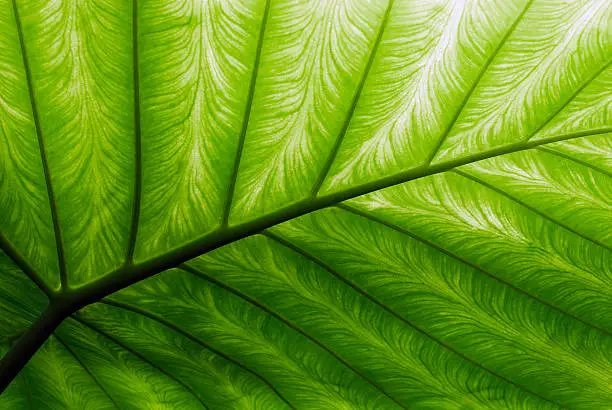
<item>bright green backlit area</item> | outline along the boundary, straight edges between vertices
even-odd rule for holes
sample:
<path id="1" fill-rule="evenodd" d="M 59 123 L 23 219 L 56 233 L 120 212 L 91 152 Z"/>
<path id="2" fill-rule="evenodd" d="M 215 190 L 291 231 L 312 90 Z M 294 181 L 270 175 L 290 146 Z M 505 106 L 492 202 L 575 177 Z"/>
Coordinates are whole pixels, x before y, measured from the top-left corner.
<path id="1" fill-rule="evenodd" d="M 90 305 L 65 319 L 0 398 L 1 409 L 503 409 L 607 409 L 612 401 L 612 2 L 605 0 L 392 0 L 130 0 L 0 0 L 0 234 L 0 355 L 4 355 L 45 308 L 48 294 L 97 286 L 135 266 L 175 266 Z M 228 237 L 228 244 L 181 264 L 163 264 L 196 244 Z"/>

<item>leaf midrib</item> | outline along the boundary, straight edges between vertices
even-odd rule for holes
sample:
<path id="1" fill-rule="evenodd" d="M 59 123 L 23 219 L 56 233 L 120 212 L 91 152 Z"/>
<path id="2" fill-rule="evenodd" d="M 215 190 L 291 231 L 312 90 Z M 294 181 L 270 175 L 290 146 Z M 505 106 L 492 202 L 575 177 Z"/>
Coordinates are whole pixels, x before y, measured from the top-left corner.
<path id="1" fill-rule="evenodd" d="M 612 132 L 612 127 L 563 135 L 535 141 L 528 139 L 461 158 L 433 165 L 428 160 L 424 165 L 342 191 L 318 197 L 314 195 L 272 213 L 236 226 L 228 226 L 229 211 L 232 203 L 239 166 L 249 121 L 257 79 L 267 20 L 270 12 L 270 0 L 266 0 L 257 46 L 242 126 L 222 222 L 219 229 L 160 256 L 137 263 L 132 261 L 137 237 L 141 190 L 141 158 L 138 47 L 138 10 L 137 1 L 133 3 L 132 18 L 132 29 L 134 97 L 135 153 L 135 175 L 134 199 L 126 262 L 121 267 L 88 284 L 71 289 L 68 282 L 59 222 L 45 154 L 25 47 L 23 41 L 23 34 L 17 11 L 16 1 L 12 0 L 33 111 L 41 153 L 57 245 L 60 273 L 61 291 L 57 292 L 45 286 L 40 287 L 51 299 L 58 298 L 71 300 L 76 309 L 96 301 L 107 295 L 148 277 L 231 242 L 256 233 L 280 223 L 361 195 L 422 177 L 450 170 L 458 166 L 504 154 L 537 147 L 549 143 L 603 133 Z M 457 113 L 457 118 L 481 78 L 531 6 L 531 0 L 525 6 L 487 60 Z M 394 0 L 389 0 L 360 83 L 363 86 L 381 40 Z M 27 263 L 14 247 L 8 246 L 7 254 L 12 258 L 20 260 L 39 286 L 45 283 Z M 593 74 L 563 103 L 563 108 L 597 76 Z M 558 114 L 561 108 L 540 125 L 539 130 Z M 338 148 L 344 132 L 344 127 L 334 147 Z M 352 112 L 348 112 L 344 125 L 351 121 Z M 359 88 L 353 102 L 356 106 L 360 93 Z M 609 65 L 609 61 L 596 71 L 601 72 Z M 1 245 L 9 242 L 4 237 Z M 332 161 L 335 155 L 333 150 L 330 157 Z M 456 119 L 449 126 L 448 132 Z M 325 167 L 324 174 L 328 171 Z"/>
<path id="2" fill-rule="evenodd" d="M 254 234 L 278 224 L 368 193 L 420 178 L 448 171 L 457 167 L 498 156 L 535 148 L 546 144 L 612 132 L 612 127 L 561 135 L 535 141 L 525 141 L 505 146 L 427 167 L 416 168 L 342 191 L 315 198 L 309 198 L 292 204 L 277 211 L 238 225 L 218 229 L 167 253 L 135 264 L 127 265 L 108 273 L 104 277 L 83 286 L 69 289 L 62 293 L 63 298 L 73 301 L 74 306 L 78 309 L 117 291 L 165 270 L 175 267 L 189 260 L 227 244 Z M 24 261 L 13 246 L 5 250 L 14 259 L 21 259 L 22 266 Z"/>
<path id="3" fill-rule="evenodd" d="M 134 251 L 140 209 L 141 173 L 140 125 L 138 81 L 137 23 L 137 4 L 134 0 L 134 96 L 136 147 L 136 179 L 133 211 L 126 265 L 87 285 L 77 288 L 69 288 L 63 245 L 56 203 L 51 184 L 50 172 L 47 162 L 40 123 L 34 97 L 34 93 L 16 1 L 12 0 L 17 25 L 37 136 L 43 165 L 46 187 L 49 199 L 58 256 L 61 289 L 66 291 L 63 297 L 72 298 L 76 309 L 99 300 L 104 296 L 207 252 L 283 222 L 367 193 L 423 177 L 451 170 L 459 166 L 500 155 L 539 147 L 546 144 L 586 136 L 612 132 L 612 128 L 563 135 L 536 142 L 526 141 L 432 166 L 428 166 L 444 140 L 443 136 L 426 165 L 390 176 L 371 183 L 356 186 L 342 192 L 311 198 L 292 204 L 273 213 L 233 227 L 228 227 L 227 222 L 250 112 L 266 20 L 269 6 L 267 1 L 245 116 L 227 203 L 224 214 L 222 228 L 157 258 L 134 264 L 132 260 Z M 53 300 L 60 292 L 49 289 L 14 247 L 2 236 L 0 247 L 6 250 L 11 258 L 20 260 L 19 267 L 24 266 L 35 283 Z M 539 126 L 538 132 L 588 84 L 590 80 L 585 83 L 546 121 Z M 529 4 L 523 11 L 487 63 L 484 72 L 527 9 Z M 73 318 L 103 335 L 142 359 L 140 355 L 119 343 L 113 338 L 79 319 Z M 322 184 L 328 169 L 316 189 Z M 335 143 L 339 147 L 342 137 Z M 350 120 L 350 114 L 346 121 L 347 127 Z M 160 369 L 165 374 L 176 379 Z"/>

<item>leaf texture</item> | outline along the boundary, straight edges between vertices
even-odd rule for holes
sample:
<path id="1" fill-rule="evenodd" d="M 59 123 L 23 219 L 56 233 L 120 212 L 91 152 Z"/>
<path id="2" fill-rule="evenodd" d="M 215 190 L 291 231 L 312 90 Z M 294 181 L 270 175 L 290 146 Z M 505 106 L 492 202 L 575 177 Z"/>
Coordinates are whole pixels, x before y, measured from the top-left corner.
<path id="1" fill-rule="evenodd" d="M 37 105 L 41 136 L 47 153 L 50 181 L 54 188 L 57 211 L 57 224 L 61 225 L 61 246 L 65 253 L 65 270 L 72 285 L 83 284 L 121 265 L 125 256 L 134 181 L 134 157 L 132 101 L 130 3 L 110 0 L 95 0 L 80 2 L 39 0 L 31 2 L 19 2 L 17 8 L 22 25 L 24 44 L 31 73 L 33 92 L 33 104 Z"/>
<path id="2" fill-rule="evenodd" d="M 12 344 L 20 335 L 25 330 L 34 322 L 45 306 L 46 299 L 44 294 L 31 282 L 27 280 L 27 278 L 19 268 L 6 254 L 0 253 L 0 271 L 3 273 L 0 276 L 0 298 L 2 302 L 0 305 L 0 310 L 1 314 L 0 325 L 2 332 L 0 339 L 0 345 L 6 346 Z"/>
<path id="3" fill-rule="evenodd" d="M 610 47 L 608 22 L 612 16 L 612 10 L 607 2 L 576 1 L 570 4 L 554 1 L 534 2 L 503 46 L 478 84 L 434 158 L 434 163 L 522 140 L 528 140 L 552 117 L 567 104 L 609 64 L 611 51 Z"/>
<path id="4" fill-rule="evenodd" d="M 589 83 L 552 119 L 539 131 L 533 137 L 535 140 L 558 134 L 576 132 L 597 128 L 603 125 L 609 126 L 612 122 L 610 118 L 612 115 L 612 97 L 608 91 L 612 86 L 612 68 L 608 61 L 608 65 Z"/>
<path id="5" fill-rule="evenodd" d="M 606 409 L 612 401 L 612 182 L 611 4 L 603 0 L 420 1 L 216 0 L 37 0 L 0 2 L 0 358 L 14 350 L 46 311 L 67 302 L 73 309 L 0 397 L 0 408 L 19 409 L 227 409 L 447 409 Z"/>
<path id="6" fill-rule="evenodd" d="M 612 158 L 610 154 L 612 151 L 612 134 L 605 134 L 603 135 L 569 141 L 554 143 L 541 148 L 552 151 L 569 159 L 575 161 L 582 162 L 587 165 L 598 170 L 602 171 L 609 176 L 612 169 Z"/>
<path id="7" fill-rule="evenodd" d="M 570 289 L 580 293 L 581 288 L 559 280 L 557 284 L 543 274 L 515 284 L 502 275 L 503 269 L 482 268 L 470 262 L 482 247 L 482 242 L 478 236 L 461 235 L 463 247 L 470 250 L 459 255 L 431 240 L 432 232 L 422 236 L 405 229 L 400 218 L 375 220 L 371 212 L 364 216 L 329 209 L 276 229 L 299 246 L 316 255 L 335 270 L 345 275 L 369 294 L 388 304 L 391 309 L 406 313 L 415 322 L 468 356 L 478 353 L 478 363 L 530 389 L 554 400 L 547 392 L 559 392 L 557 403 L 574 404 L 593 399 L 594 407 L 601 406 L 610 398 L 609 385 L 610 364 L 608 354 L 610 339 L 580 320 L 574 321 L 559 313 L 558 306 L 565 308 L 566 304 L 544 306 L 549 285 L 564 295 L 571 295 Z M 506 268 L 514 277 L 522 274 L 525 268 L 519 261 Z M 584 381 L 580 382 L 575 366 L 584 363 Z M 574 394 L 593 385 L 594 391 L 581 397 Z M 496 251 L 488 257 L 496 257 L 500 266 L 507 265 Z M 569 379 L 563 380 L 564 368 L 574 368 Z M 545 348 L 551 338 L 555 340 L 555 354 L 551 345 Z M 577 359 L 574 355 L 585 353 L 589 359 Z M 473 208 L 457 206 L 466 214 Z M 564 360 L 576 361 L 573 365 L 563 364 Z M 604 305 L 598 305 L 602 311 L 611 311 Z M 436 232 L 434 221 L 430 221 L 432 231 Z M 555 374 L 555 378 L 545 375 L 548 371 Z M 532 365 L 545 360 L 547 365 Z M 578 330 L 573 334 L 569 329 L 575 326 Z M 493 253 L 495 246 L 485 248 Z M 399 232 L 392 228 L 399 224 Z M 489 313 L 479 313 L 480 308 Z M 575 351 L 577 342 L 581 347 Z"/>
<path id="8" fill-rule="evenodd" d="M 369 55 L 373 54 L 377 32 L 382 29 L 385 8 L 383 2 L 356 1 L 350 2 L 324 0 L 317 2 L 289 2 L 272 5 L 263 40 L 261 61 L 256 80 L 257 85 L 252 104 L 237 181 L 230 222 L 234 224 L 264 213 L 268 213 L 309 196 L 321 172 L 347 117 L 351 115 L 351 103 L 366 73 Z"/>
<path id="9" fill-rule="evenodd" d="M 522 2 L 335 2 L 319 6 L 306 2 L 157 2 L 143 1 L 134 5 L 110 0 L 87 3 L 46 2 L 17 4 L 16 13 L 4 12 L 13 43 L 23 37 L 23 52 L 11 46 L 7 59 L 20 82 L 23 96 L 9 107 L 40 126 L 25 138 L 4 138 L 13 153 L 2 162 L 17 168 L 9 186 L 27 183 L 32 194 L 21 200 L 26 188 L 10 189 L 6 209 L 35 210 L 33 217 L 8 219 L 2 233 L 47 282 L 59 272 L 66 287 L 88 284 L 132 261 L 143 263 L 178 251 L 208 236 L 297 207 L 317 209 L 309 204 L 319 198 L 354 196 L 353 191 L 363 192 L 431 173 L 436 166 L 449 168 L 463 158 L 494 156 L 500 146 L 510 152 L 561 139 L 610 131 L 609 54 L 608 4 L 575 2 L 564 8 L 551 1 Z M 38 169 L 36 157 L 31 152 L 47 154 Z M 54 262 L 52 231 L 59 241 Z M 28 86 L 34 113 L 25 104 Z M 47 167 L 47 198 L 41 185 Z M 456 155 L 444 154 L 457 141 Z M 42 150 L 35 151 L 35 132 Z"/>
<path id="10" fill-rule="evenodd" d="M 488 62 L 526 6 L 525 1 L 477 1 L 471 2 L 403 1 L 394 6 L 371 73 L 328 177 L 323 185 L 323 192 L 335 191 L 408 169 L 426 165 L 439 139 L 443 138 L 447 128 L 452 124 L 453 118 Z"/>
<path id="11" fill-rule="evenodd" d="M 9 0 L 3 0 L 0 4 L 0 29 L 3 34 L 0 38 L 0 133 L 0 148 L 2 153 L 0 165 L 0 224 L 2 235 L 7 236 L 36 269 L 49 287 L 59 288 L 60 280 L 55 238 L 45 174 L 43 157 L 30 101 L 27 76 L 24 67 L 24 61 L 13 7 Z"/>
<path id="12" fill-rule="evenodd" d="M 260 28 L 265 7 L 263 2 L 250 1 L 242 2 L 180 0 L 182 1 L 142 2 L 140 6 L 138 38 L 139 44 L 141 122 L 142 126 L 142 197 L 136 260 L 146 259 L 166 252 L 219 227 L 223 219 L 233 165 L 244 119 L 248 89 L 244 84 L 250 81 L 258 45 Z"/>

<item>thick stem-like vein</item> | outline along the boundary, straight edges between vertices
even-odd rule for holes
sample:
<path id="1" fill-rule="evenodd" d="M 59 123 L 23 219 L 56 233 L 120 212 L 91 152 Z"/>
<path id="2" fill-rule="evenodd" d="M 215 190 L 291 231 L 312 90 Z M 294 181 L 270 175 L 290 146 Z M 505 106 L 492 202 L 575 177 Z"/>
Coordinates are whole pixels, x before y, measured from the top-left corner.
<path id="1" fill-rule="evenodd" d="M 181 265 L 180 269 L 216 285 L 244 300 L 254 306 L 283 323 L 324 350 L 332 356 L 360 378 L 365 381 L 400 407 L 407 408 L 390 395 L 378 384 L 364 375 L 332 350 L 284 317 L 274 312 L 263 304 L 228 285 L 192 267 L 188 265 Z"/>
<path id="2" fill-rule="evenodd" d="M 70 306 L 60 302 L 56 302 L 48 305 L 39 318 L 16 342 L 10 350 L 4 355 L 0 361 L 0 394 L 4 391 L 25 365 L 44 343 L 66 317 L 71 313 Z"/>
<path id="3" fill-rule="evenodd" d="M 545 144 L 612 132 L 612 128 L 601 128 L 537 140 L 518 143 L 431 166 L 399 173 L 393 176 L 325 196 L 306 200 L 240 225 L 215 231 L 166 254 L 134 265 L 127 265 L 112 272 L 96 281 L 76 289 L 66 291 L 60 298 L 54 295 L 52 299 L 63 305 L 68 304 L 69 308 L 58 315 L 63 315 L 55 326 L 65 317 L 83 307 L 98 301 L 106 296 L 168 269 L 173 268 L 189 260 L 232 242 L 257 233 L 275 225 L 364 194 L 419 178 L 447 171 L 463 165 L 497 156 L 534 148 Z M 42 344 L 54 329 L 49 326 L 50 318 L 42 318 L 25 334 L 36 334 L 38 337 L 29 337 L 19 341 L 0 362 L 0 368 L 12 369 L 10 372 L 2 372 L 0 380 L 0 393 L 4 390 L 31 356 Z M 28 352 L 23 362 L 20 354 L 12 352 Z M 2 249 L 6 251 L 6 244 L 0 243 Z"/>
<path id="4" fill-rule="evenodd" d="M 361 195 L 419 178 L 448 171 L 459 166 L 500 155 L 506 154 L 536 147 L 548 143 L 578 138 L 582 136 L 600 134 L 612 132 L 612 128 L 600 129 L 553 137 L 536 141 L 523 142 L 431 166 L 411 170 L 342 191 L 315 198 L 310 198 L 261 217 L 239 225 L 220 229 L 161 256 L 146 260 L 138 264 L 122 267 L 91 283 L 74 290 L 67 291 L 65 296 L 72 300 L 75 306 L 79 308 L 95 302 L 108 295 L 165 270 L 175 267 L 200 255 L 278 224 Z"/>

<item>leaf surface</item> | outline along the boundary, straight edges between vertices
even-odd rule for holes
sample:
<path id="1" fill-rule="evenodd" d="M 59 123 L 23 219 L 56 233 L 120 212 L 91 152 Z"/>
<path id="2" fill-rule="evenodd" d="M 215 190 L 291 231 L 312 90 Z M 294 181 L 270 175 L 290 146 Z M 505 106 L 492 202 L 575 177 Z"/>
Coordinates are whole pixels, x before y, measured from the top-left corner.
<path id="1" fill-rule="evenodd" d="M 0 397 L 0 407 L 33 409 L 250 408 L 366 409 L 395 408 L 569 408 L 604 409 L 612 400 L 612 67 L 612 8 L 607 1 L 514 0 L 510 1 L 239 1 L 0 0 L 0 354 L 6 358 L 49 310 L 65 302 L 73 308 Z"/>

